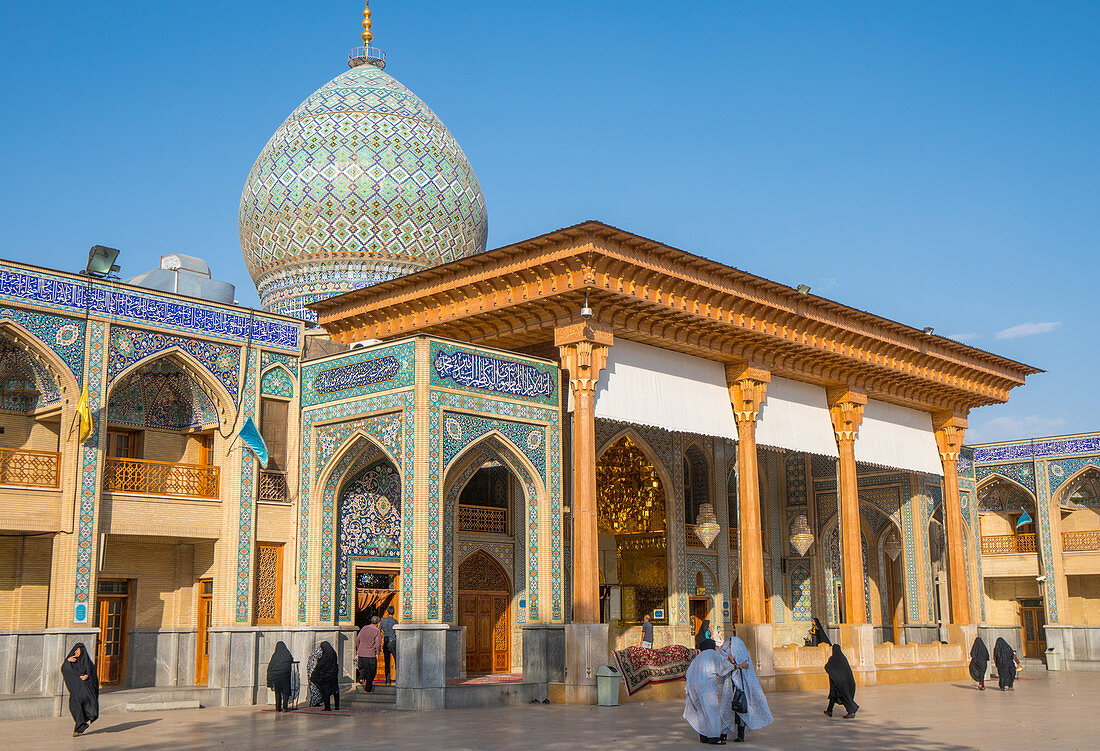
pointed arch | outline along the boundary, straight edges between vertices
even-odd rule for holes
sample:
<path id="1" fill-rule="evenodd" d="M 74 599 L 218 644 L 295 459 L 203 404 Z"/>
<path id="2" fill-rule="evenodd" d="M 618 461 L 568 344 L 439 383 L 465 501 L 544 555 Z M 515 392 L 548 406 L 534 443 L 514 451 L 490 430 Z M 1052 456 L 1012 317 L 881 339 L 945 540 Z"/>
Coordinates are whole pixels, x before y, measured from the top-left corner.
<path id="1" fill-rule="evenodd" d="M 492 556 L 482 549 L 477 549 L 472 551 L 459 562 L 457 568 L 458 574 L 457 579 L 459 591 L 492 592 L 513 595 L 511 578 L 501 564 Z"/>
<path id="2" fill-rule="evenodd" d="M 486 460 L 497 459 L 512 473 L 522 493 L 522 499 L 516 498 L 512 505 L 513 522 L 510 536 L 515 545 L 516 581 L 512 584 L 521 597 L 526 592 L 527 608 L 533 619 L 538 615 L 538 570 L 529 565 L 528 556 L 537 557 L 541 524 L 540 511 L 548 506 L 548 491 L 540 474 L 523 452 L 500 431 L 492 430 L 464 447 L 449 463 L 443 475 L 443 539 L 442 615 L 445 620 L 456 621 L 458 617 L 455 607 L 458 589 L 458 563 L 455 554 L 458 531 L 458 502 L 461 491 Z M 527 614 L 517 607 L 516 622 L 525 622 Z"/>
<path id="3" fill-rule="evenodd" d="M 1032 513 L 1037 511 L 1037 503 L 1035 494 L 1029 489 L 1018 481 L 1001 473 L 993 472 L 982 479 L 975 487 L 975 497 L 977 509 L 980 513 L 982 504 L 982 493 L 992 485 L 998 482 L 1002 482 L 1014 490 L 1016 490 L 1023 494 L 1026 501 L 1030 504 L 1029 509 Z M 1002 511 L 1007 511 L 1010 509 L 1002 509 Z"/>
<path id="4" fill-rule="evenodd" d="M 377 437 L 372 435 L 361 428 L 356 428 L 343 442 L 340 446 L 327 461 L 314 486 L 317 489 L 327 488 L 337 467 L 341 464 L 348 454 L 364 448 L 368 445 L 386 457 L 388 461 L 396 467 L 399 473 L 403 478 L 404 472 L 402 465 Z M 341 472 L 338 481 L 346 472 Z"/>
<path id="5" fill-rule="evenodd" d="M 62 401 L 68 401 L 79 392 L 80 388 L 76 377 L 65 363 L 53 350 L 34 334 L 20 324 L 10 318 L 0 318 L 0 335 L 6 334 L 18 346 L 24 349 L 28 355 L 42 365 L 54 380 L 59 390 Z"/>
<path id="6" fill-rule="evenodd" d="M 645 438 L 631 426 L 625 426 L 604 443 L 596 455 L 597 465 L 605 453 L 619 443 L 624 437 L 628 437 L 640 449 L 657 473 L 665 493 L 666 499 L 666 519 L 672 519 L 670 505 L 673 501 L 669 498 L 674 494 L 675 486 L 672 480 L 672 468 L 664 466 L 656 452 Z"/>
<path id="7" fill-rule="evenodd" d="M 195 357 L 178 345 L 173 345 L 165 349 L 150 355 L 130 364 L 115 375 L 108 385 L 104 397 L 104 404 L 108 403 L 116 387 L 125 381 L 127 377 L 148 365 L 162 359 L 170 359 L 196 381 L 210 399 L 220 417 L 219 429 L 223 431 L 232 427 L 231 422 L 236 416 L 237 402 L 222 383 L 211 374 Z"/>
<path id="8" fill-rule="evenodd" d="M 337 602 L 336 623 L 354 616 L 349 610 L 351 562 L 361 560 L 370 553 L 357 552 L 365 546 L 358 544 L 352 552 L 352 543 L 361 543 L 368 530 L 357 525 L 349 534 L 345 514 L 345 496 L 357 479 L 374 468 L 384 466 L 393 471 L 394 498 L 386 497 L 388 508 L 379 508 L 377 503 L 360 507 L 357 521 L 383 526 L 395 545 L 394 555 L 382 556 L 379 560 L 398 561 L 400 554 L 400 529 L 404 503 L 401 468 L 377 442 L 361 431 L 355 431 L 333 457 L 316 487 L 323 488 L 320 508 L 321 530 L 320 612 L 323 620 L 327 620 L 328 609 L 332 601 Z M 332 570 L 339 572 L 336 581 L 332 580 Z"/>
<path id="9" fill-rule="evenodd" d="M 1056 504 L 1060 505 L 1064 503 L 1070 490 L 1079 479 L 1093 473 L 1100 475 L 1100 466 L 1093 464 L 1086 464 L 1063 480 L 1053 495 Z"/>
<path id="10" fill-rule="evenodd" d="M 260 374 L 258 383 L 260 384 L 259 392 L 261 396 L 292 399 L 295 395 L 297 387 L 296 379 L 287 367 L 281 363 L 277 362 L 264 369 Z M 291 393 L 289 394 L 272 393 L 266 390 L 268 387 L 268 377 L 274 373 L 280 373 L 288 379 Z"/>

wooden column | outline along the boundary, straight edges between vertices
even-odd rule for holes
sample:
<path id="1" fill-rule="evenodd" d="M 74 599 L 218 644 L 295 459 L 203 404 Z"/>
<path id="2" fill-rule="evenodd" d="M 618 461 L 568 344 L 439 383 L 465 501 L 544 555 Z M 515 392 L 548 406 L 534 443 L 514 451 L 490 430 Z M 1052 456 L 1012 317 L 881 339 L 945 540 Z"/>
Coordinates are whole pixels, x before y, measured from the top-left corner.
<path id="1" fill-rule="evenodd" d="M 614 342 L 611 328 L 590 320 L 557 328 L 555 332 L 555 344 L 559 349 L 563 368 L 568 371 L 573 402 L 572 429 L 572 469 L 573 485 L 571 503 L 573 525 L 572 550 L 573 554 L 572 585 L 572 623 L 600 623 L 598 545 L 595 466 L 595 447 L 594 402 L 599 376 L 606 364 L 608 349 Z"/>
<path id="2" fill-rule="evenodd" d="M 867 396 L 846 386 L 828 389 L 829 408 L 839 455 L 838 468 L 838 486 L 839 530 L 844 602 L 844 624 L 863 624 L 868 622 L 864 596 L 864 573 L 861 541 L 857 473 L 854 445 L 867 401 Z"/>
<path id="3" fill-rule="evenodd" d="M 765 400 L 767 385 L 770 381 L 770 372 L 743 363 L 726 365 L 726 378 L 731 402 L 738 430 L 737 459 L 738 477 L 739 541 L 739 577 L 742 624 L 765 624 L 765 613 L 761 522 L 756 437 L 755 428 L 760 408 Z"/>
<path id="4" fill-rule="evenodd" d="M 957 625 L 971 624 L 970 599 L 966 569 L 964 524 L 962 518 L 957 469 L 959 453 L 962 448 L 967 421 L 965 417 L 951 414 L 934 415 L 935 436 L 944 472 L 943 491 L 944 523 L 946 527 L 949 588 L 951 603 L 951 623 Z"/>

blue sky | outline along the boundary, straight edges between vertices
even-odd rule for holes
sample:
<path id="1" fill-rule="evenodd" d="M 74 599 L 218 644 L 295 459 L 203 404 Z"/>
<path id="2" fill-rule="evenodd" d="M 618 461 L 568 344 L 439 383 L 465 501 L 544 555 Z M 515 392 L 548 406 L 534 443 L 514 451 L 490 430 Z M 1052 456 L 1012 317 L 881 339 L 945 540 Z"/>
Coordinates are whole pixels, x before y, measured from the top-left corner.
<path id="1" fill-rule="evenodd" d="M 924 2 L 920 3 L 640 2 L 457 2 L 374 0 L 375 42 L 388 52 L 388 70 L 432 106 L 458 139 L 478 174 L 488 204 L 491 248 L 591 217 L 788 284 L 810 283 L 814 292 L 1047 369 L 1013 394 L 1010 404 L 974 411 L 968 441 L 985 441 L 1100 429 L 1095 389 L 1100 220 L 1100 3 Z M 0 142 L 6 167 L 0 186 L 3 257 L 77 271 L 94 242 L 119 247 L 124 276 L 153 268 L 162 253 L 178 251 L 206 257 L 219 277 L 236 283 L 242 304 L 258 304 L 238 249 L 237 206 L 248 169 L 271 133 L 299 102 L 345 68 L 345 52 L 359 41 L 359 0 L 234 2 L 5 3 L 0 11 Z"/>

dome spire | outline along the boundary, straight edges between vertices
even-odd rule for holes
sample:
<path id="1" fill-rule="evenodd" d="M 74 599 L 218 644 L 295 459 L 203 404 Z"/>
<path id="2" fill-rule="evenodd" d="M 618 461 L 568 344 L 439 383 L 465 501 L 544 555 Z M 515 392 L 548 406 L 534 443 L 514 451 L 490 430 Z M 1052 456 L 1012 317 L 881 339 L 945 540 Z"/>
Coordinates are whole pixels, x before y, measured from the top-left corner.
<path id="1" fill-rule="evenodd" d="M 365 4 L 365 8 L 363 12 L 363 23 L 362 21 L 363 31 L 361 37 L 365 47 L 369 47 L 370 43 L 373 39 L 373 34 L 371 30 L 371 13 L 369 7 L 369 0 L 366 0 Z"/>
<path id="2" fill-rule="evenodd" d="M 373 39 L 371 15 L 369 0 L 366 0 L 363 15 L 361 38 L 363 42 L 363 46 L 352 49 L 348 56 L 348 65 L 352 68 L 366 64 L 374 65 L 382 70 L 385 66 L 385 55 L 383 51 L 370 45 Z"/>

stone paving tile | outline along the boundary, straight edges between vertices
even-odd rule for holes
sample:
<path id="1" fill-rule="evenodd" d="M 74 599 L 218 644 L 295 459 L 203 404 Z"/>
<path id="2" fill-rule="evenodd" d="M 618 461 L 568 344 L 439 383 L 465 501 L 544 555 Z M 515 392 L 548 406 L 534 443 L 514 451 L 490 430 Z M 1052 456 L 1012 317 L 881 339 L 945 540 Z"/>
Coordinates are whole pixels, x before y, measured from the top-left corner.
<path id="1" fill-rule="evenodd" d="M 351 716 L 297 713 L 279 715 L 254 707 L 106 715 L 81 738 L 72 738 L 69 717 L 0 722 L 0 747 L 17 751 L 67 749 L 124 751 L 210 749 L 236 751 L 346 751 L 370 748 L 413 749 L 632 749 L 703 748 L 681 717 L 681 702 L 654 702 L 610 708 L 539 705 L 417 713 L 386 711 Z M 1013 692 L 977 691 L 973 684 L 955 682 L 861 689 L 857 697 L 862 708 L 856 720 L 823 717 L 824 693 L 784 693 L 769 696 L 776 723 L 749 736 L 745 749 L 897 749 L 917 751 L 954 751 L 960 749 L 1100 749 L 1100 673 L 1024 673 Z"/>

